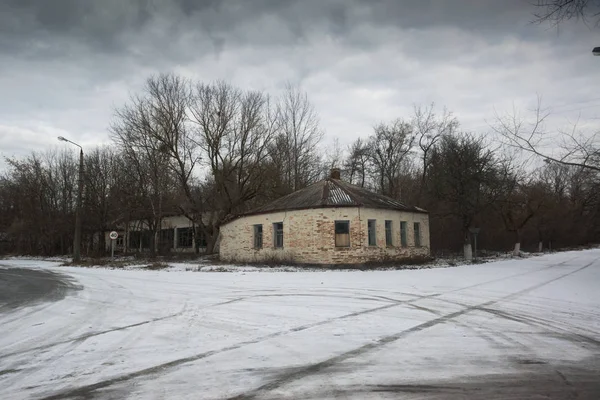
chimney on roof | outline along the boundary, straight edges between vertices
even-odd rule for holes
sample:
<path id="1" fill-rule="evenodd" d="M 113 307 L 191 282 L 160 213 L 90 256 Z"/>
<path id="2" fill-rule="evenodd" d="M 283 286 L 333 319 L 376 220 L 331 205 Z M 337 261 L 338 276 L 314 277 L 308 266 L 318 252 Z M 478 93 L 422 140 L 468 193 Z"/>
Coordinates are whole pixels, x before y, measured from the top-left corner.
<path id="1" fill-rule="evenodd" d="M 330 178 L 333 179 L 340 180 L 341 178 L 341 173 L 339 168 L 332 168 L 330 174 Z"/>

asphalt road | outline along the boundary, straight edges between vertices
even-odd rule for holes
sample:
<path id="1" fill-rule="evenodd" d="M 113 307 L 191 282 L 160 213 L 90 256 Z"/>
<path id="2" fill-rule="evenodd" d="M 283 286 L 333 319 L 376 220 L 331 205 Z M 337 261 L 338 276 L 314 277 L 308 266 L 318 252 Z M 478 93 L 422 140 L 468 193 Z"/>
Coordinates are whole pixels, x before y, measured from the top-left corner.
<path id="1" fill-rule="evenodd" d="M 20 268 L 6 268 L 0 264 L 0 313 L 10 311 L 18 308 L 36 303 L 47 301 L 56 301 L 65 297 L 69 291 L 80 289 L 68 276 L 57 273 L 43 270 Z"/>

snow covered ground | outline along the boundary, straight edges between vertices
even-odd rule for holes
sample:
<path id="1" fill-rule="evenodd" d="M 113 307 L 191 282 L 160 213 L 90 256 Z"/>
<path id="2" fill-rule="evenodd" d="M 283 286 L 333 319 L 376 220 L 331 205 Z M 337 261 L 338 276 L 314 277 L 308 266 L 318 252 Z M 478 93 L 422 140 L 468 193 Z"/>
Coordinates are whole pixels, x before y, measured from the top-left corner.
<path id="1" fill-rule="evenodd" d="M 59 267 L 59 262 L 16 260 L 0 260 L 0 266 L 50 269 L 72 277 L 82 288 L 57 301 L 40 303 L 0 313 L 0 399 L 123 399 L 392 399 L 459 399 L 600 398 L 600 249 L 460 267 L 401 271 L 251 272 L 210 273 Z"/>

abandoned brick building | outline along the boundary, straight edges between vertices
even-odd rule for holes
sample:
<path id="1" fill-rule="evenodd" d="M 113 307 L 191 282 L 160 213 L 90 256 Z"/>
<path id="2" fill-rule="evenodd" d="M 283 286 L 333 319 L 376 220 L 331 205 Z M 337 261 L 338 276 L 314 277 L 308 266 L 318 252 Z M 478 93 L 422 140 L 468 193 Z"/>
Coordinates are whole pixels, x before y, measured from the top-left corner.
<path id="1" fill-rule="evenodd" d="M 280 261 L 315 264 L 344 264 L 374 262 L 414 256 L 429 256 L 429 219 L 426 211 L 417 207 L 411 207 L 389 197 L 374 193 L 339 179 L 339 172 L 334 170 L 329 178 L 278 199 L 266 205 L 232 219 L 221 227 L 220 254 L 222 260 L 245 262 Z"/>

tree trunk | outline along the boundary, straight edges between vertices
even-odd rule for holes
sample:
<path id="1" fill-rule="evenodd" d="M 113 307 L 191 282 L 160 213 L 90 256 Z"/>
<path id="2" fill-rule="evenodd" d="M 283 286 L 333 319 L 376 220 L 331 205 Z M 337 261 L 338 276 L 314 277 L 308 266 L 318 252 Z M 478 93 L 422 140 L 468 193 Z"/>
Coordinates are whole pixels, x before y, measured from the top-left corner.
<path id="1" fill-rule="evenodd" d="M 100 234 L 98 238 L 99 239 L 98 248 L 97 254 L 105 254 L 107 249 L 106 242 L 105 233 L 107 229 L 105 227 L 101 227 L 100 232 Z"/>
<path id="2" fill-rule="evenodd" d="M 516 242 L 514 246 L 513 252 L 513 256 L 516 257 L 520 256 L 520 242 Z"/>
<path id="3" fill-rule="evenodd" d="M 213 227 L 212 233 L 211 235 L 207 235 L 206 240 L 207 244 L 206 249 L 206 254 L 213 254 L 215 251 L 216 246 L 219 235 L 219 229 L 215 227 Z"/>
<path id="4" fill-rule="evenodd" d="M 543 252 L 543 242 L 541 241 L 539 241 L 538 248 L 538 252 L 541 253 Z"/>
<path id="5" fill-rule="evenodd" d="M 521 238 L 521 236 L 519 230 L 516 230 L 515 233 L 515 243 L 513 251 L 513 256 L 516 257 L 520 256 Z"/>
<path id="6" fill-rule="evenodd" d="M 152 230 L 149 236 L 149 244 L 150 256 L 151 258 L 155 258 L 156 254 L 156 238 L 157 234 L 156 230 Z"/>
<path id="7" fill-rule="evenodd" d="M 472 261 L 473 257 L 472 247 L 470 242 L 468 242 L 464 244 L 464 254 L 465 260 L 470 261 Z"/>

